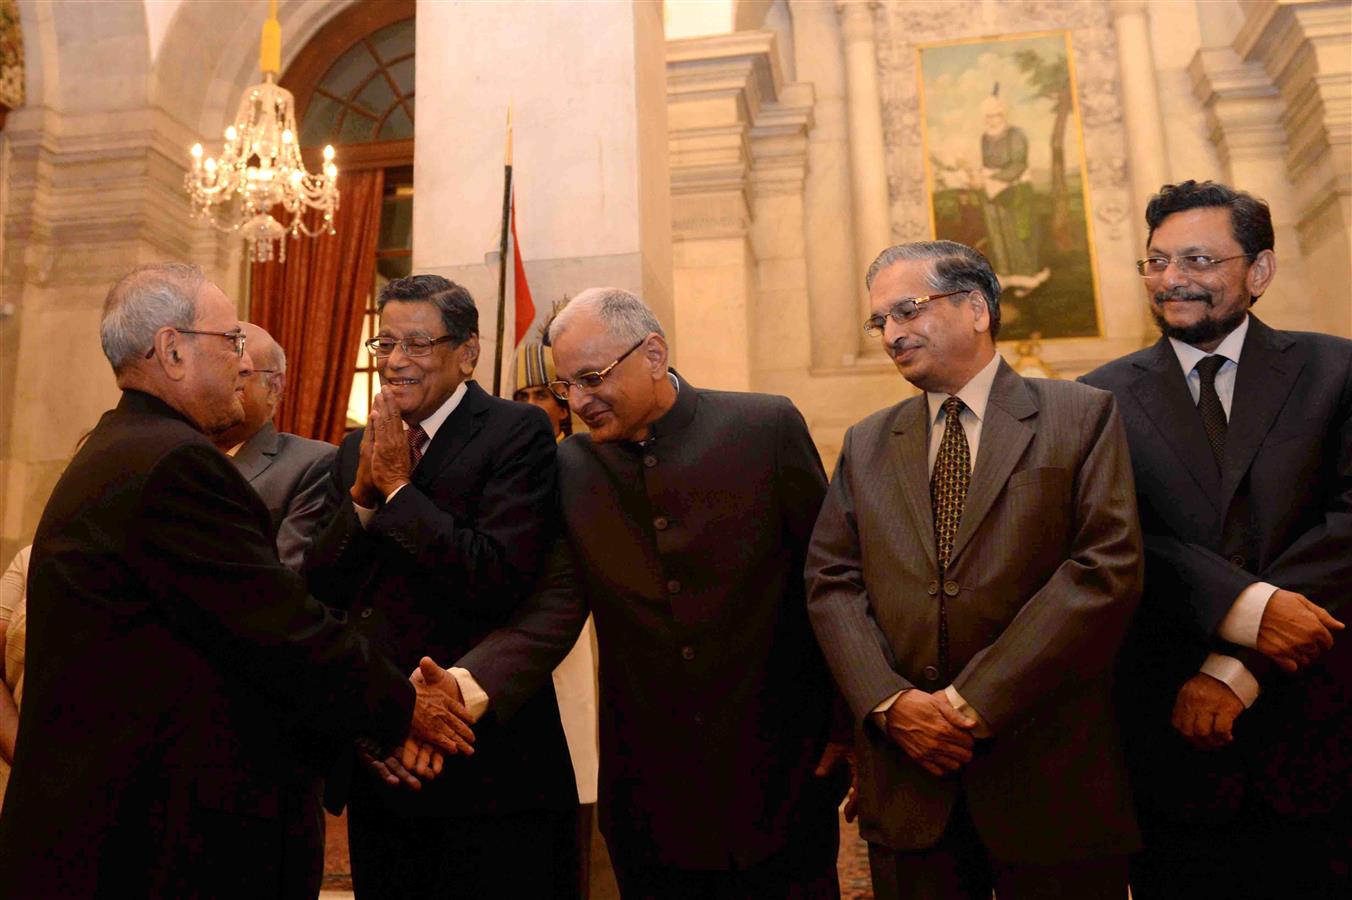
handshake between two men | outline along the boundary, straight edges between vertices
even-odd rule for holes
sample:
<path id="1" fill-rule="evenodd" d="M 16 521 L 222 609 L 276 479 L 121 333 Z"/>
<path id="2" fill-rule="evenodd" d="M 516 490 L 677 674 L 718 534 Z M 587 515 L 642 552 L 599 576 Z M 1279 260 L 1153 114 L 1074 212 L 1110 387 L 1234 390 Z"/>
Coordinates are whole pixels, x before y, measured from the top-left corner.
<path id="1" fill-rule="evenodd" d="M 431 781 L 441 773 L 446 755 L 471 756 L 474 752 L 474 735 L 458 684 L 449 673 L 429 657 L 423 657 L 410 679 L 415 688 L 415 700 L 409 734 L 401 747 L 387 752 L 368 739 L 357 740 L 357 753 L 365 765 L 387 784 L 421 790 L 423 780 Z"/>

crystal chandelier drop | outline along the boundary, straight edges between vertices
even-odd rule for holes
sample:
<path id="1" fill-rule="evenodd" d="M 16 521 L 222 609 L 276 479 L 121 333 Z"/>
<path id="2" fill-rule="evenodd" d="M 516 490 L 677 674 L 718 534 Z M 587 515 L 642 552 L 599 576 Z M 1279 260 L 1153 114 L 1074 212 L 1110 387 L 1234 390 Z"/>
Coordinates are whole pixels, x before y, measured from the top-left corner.
<path id="1" fill-rule="evenodd" d="M 225 129 L 223 149 L 218 157 L 205 156 L 201 143 L 191 147 L 192 169 L 184 178 L 194 214 L 224 232 L 240 232 L 249 246 L 250 261 L 265 262 L 277 259 L 286 261 L 286 236 L 334 234 L 334 215 L 338 207 L 337 173 L 332 145 L 323 147 L 323 171 L 314 175 L 306 172 L 298 141 L 292 94 L 275 83 L 280 69 L 280 25 L 276 17 L 277 0 L 269 0 L 269 18 L 263 27 L 260 60 L 264 81 L 245 90 L 234 123 Z M 322 223 L 312 231 L 303 220 L 307 208 L 322 211 Z M 278 206 L 286 225 L 272 214 Z"/>

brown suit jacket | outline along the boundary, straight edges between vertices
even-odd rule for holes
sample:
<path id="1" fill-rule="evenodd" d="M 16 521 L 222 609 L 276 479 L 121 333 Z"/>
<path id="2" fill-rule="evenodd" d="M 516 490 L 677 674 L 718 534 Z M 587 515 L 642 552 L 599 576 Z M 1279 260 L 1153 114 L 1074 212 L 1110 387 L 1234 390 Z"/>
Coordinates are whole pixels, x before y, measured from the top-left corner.
<path id="1" fill-rule="evenodd" d="M 945 580 L 939 582 L 929 493 L 927 404 L 922 395 L 881 411 L 851 427 L 814 533 L 807 560 L 809 614 L 829 664 L 857 720 L 861 832 L 866 839 L 902 850 L 926 848 L 939 840 L 961 788 L 981 838 L 998 859 L 1048 863 L 1128 852 L 1138 843 L 1109 696 L 1112 664 L 1142 588 L 1141 542 L 1125 435 L 1112 395 L 1072 383 L 1022 378 L 1001 362 L 990 395 L 968 497 Z M 994 737 L 978 742 L 975 758 L 955 776 L 940 778 L 928 774 L 867 719 L 872 709 L 896 691 L 913 688 L 935 692 L 950 682 L 989 725 Z M 938 672 L 939 595 L 948 608 L 951 673 Z"/>

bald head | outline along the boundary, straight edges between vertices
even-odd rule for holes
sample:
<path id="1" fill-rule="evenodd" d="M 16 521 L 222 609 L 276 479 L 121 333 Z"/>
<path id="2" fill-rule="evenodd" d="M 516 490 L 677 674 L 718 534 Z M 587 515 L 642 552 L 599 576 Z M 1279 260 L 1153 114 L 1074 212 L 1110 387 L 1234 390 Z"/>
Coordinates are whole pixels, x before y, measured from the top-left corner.
<path id="1" fill-rule="evenodd" d="M 286 370 L 286 359 L 283 350 L 266 330 L 252 323 L 245 322 L 241 324 L 246 337 L 248 353 L 255 369 L 268 370 L 284 375 Z"/>
<path id="2" fill-rule="evenodd" d="M 281 347 L 266 330 L 254 324 L 245 322 L 240 324 L 246 336 L 246 358 L 248 362 L 241 398 L 244 411 L 244 420 L 234 427 L 213 437 L 213 441 L 221 450 L 226 452 L 250 439 L 273 418 L 281 401 L 285 385 L 286 357 Z"/>

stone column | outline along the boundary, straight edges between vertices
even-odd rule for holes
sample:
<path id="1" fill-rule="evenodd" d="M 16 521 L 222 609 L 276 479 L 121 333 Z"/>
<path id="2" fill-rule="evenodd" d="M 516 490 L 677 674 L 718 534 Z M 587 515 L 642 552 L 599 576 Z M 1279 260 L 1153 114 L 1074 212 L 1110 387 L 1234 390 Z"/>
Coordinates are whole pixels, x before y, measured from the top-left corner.
<path id="1" fill-rule="evenodd" d="M 815 93 L 814 124 L 808 135 L 808 163 L 804 194 L 805 240 L 812 251 L 806 255 L 813 368 L 841 367 L 852 363 L 860 348 L 857 334 L 851 327 L 862 302 L 862 267 L 855 255 L 846 77 L 838 17 L 833 7 L 818 0 L 791 0 L 797 71 L 801 80 L 812 85 Z"/>
<path id="2" fill-rule="evenodd" d="M 505 121 L 509 104 L 514 117 L 514 177 L 519 236 L 537 311 L 545 312 L 553 301 L 591 286 L 608 285 L 639 292 L 664 322 L 679 363 L 680 352 L 672 306 L 670 195 L 667 152 L 665 52 L 660 4 L 620 0 L 531 4 L 528 15 L 504 16 L 498 4 L 418 2 L 418 48 L 413 249 L 415 270 L 443 274 L 467 286 L 478 303 L 483 351 L 479 380 L 491 384 L 497 271 L 484 257 L 496 251 L 501 210 Z"/>
<path id="3" fill-rule="evenodd" d="M 1283 109 L 1282 122 L 1287 138 L 1285 170 L 1296 194 L 1297 235 L 1306 263 L 1301 289 L 1311 295 L 1316 317 L 1304 325 L 1342 335 L 1352 335 L 1352 299 L 1347 286 L 1347 275 L 1352 269 L 1352 35 L 1347 31 L 1352 2 L 1310 2 L 1306 0 L 1258 0 L 1244 5 L 1245 21 L 1233 45 L 1241 60 L 1260 63 L 1280 94 Z"/>
<path id="4" fill-rule="evenodd" d="M 857 267 L 865 267 L 884 249 L 892 243 L 886 161 L 883 132 L 873 12 L 877 4 L 874 0 L 837 0 L 837 9 L 840 15 L 848 90 L 848 114 L 850 133 L 850 157 L 853 195 L 855 251 Z M 857 317 L 862 322 L 866 306 L 865 295 L 861 285 Z"/>
<path id="5" fill-rule="evenodd" d="M 1130 138 L 1128 143 L 1137 249 L 1143 249 L 1145 242 L 1144 210 L 1150 196 L 1171 179 L 1149 30 L 1147 0 L 1113 0 L 1111 5 L 1117 41 L 1117 52 L 1121 74 L 1122 109 L 1125 128 Z"/>

